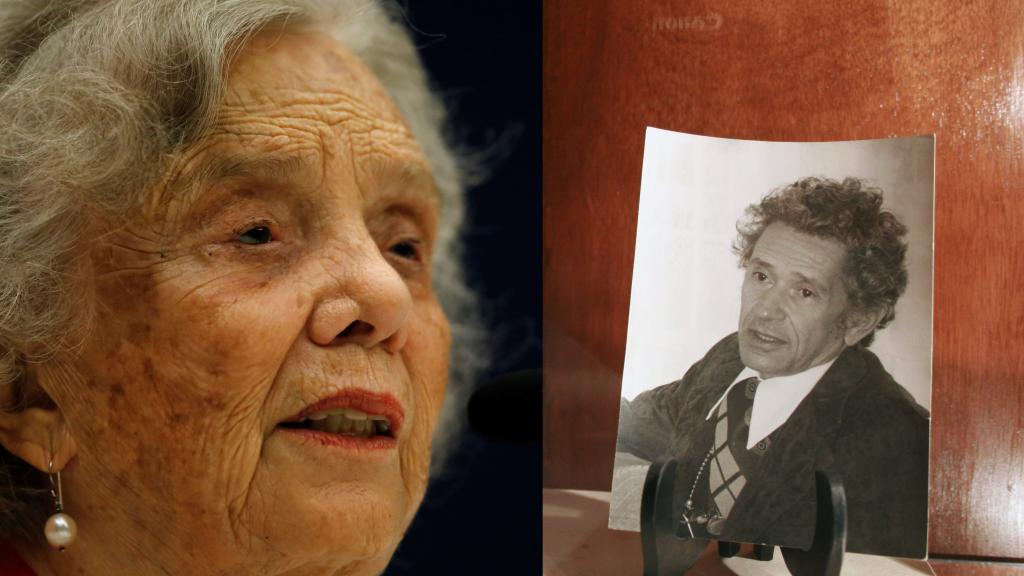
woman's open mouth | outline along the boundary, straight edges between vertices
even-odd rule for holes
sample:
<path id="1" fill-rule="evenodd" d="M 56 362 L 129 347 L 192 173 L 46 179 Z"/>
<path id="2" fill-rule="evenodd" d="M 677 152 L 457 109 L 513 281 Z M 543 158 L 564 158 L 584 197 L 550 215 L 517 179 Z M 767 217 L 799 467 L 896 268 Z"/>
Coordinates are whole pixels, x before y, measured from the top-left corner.
<path id="1" fill-rule="evenodd" d="M 292 435 L 297 435 L 324 445 L 344 447 L 363 450 L 388 449 L 397 446 L 397 434 L 403 422 L 403 411 L 401 405 L 390 395 L 373 393 L 363 390 L 347 390 L 317 402 L 290 419 L 279 424 L 278 428 Z"/>
<path id="2" fill-rule="evenodd" d="M 334 434 L 362 437 L 386 436 L 391 437 L 391 426 L 386 416 L 375 414 L 369 414 L 353 408 L 334 408 L 315 413 L 295 422 L 284 422 L 280 426 L 291 429 L 303 429 Z"/>

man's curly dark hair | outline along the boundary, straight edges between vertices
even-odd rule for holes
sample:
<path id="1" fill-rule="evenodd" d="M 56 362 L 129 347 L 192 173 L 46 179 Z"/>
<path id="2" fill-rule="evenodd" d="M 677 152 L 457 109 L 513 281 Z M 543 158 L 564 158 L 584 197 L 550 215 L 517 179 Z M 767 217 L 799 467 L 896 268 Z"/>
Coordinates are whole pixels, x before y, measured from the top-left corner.
<path id="1" fill-rule="evenodd" d="M 847 248 L 843 269 L 844 281 L 852 312 L 885 310 L 876 330 L 883 328 L 895 317 L 895 304 L 907 286 L 905 227 L 891 212 L 882 209 L 883 191 L 856 178 L 845 178 L 842 182 L 827 178 L 809 177 L 770 192 L 760 202 L 747 207 L 744 219 L 737 224 L 738 237 L 732 250 L 740 257 L 740 265 L 745 265 L 763 231 L 772 223 L 779 222 L 807 235 L 837 239 Z M 860 341 L 863 346 L 869 346 L 875 337 L 873 331 Z"/>

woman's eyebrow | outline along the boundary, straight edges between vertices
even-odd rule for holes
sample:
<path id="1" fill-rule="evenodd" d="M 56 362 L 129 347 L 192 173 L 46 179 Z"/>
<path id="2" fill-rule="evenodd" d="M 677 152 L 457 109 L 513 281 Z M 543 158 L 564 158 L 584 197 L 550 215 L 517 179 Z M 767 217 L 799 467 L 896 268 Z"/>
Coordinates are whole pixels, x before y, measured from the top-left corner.
<path id="1" fill-rule="evenodd" d="M 322 166 L 315 154 L 301 154 L 275 155 L 240 153 L 218 153 L 210 154 L 199 162 L 195 167 L 186 169 L 168 186 L 160 200 L 160 204 L 165 204 L 177 198 L 184 198 L 190 204 L 196 201 L 213 184 L 227 180 L 244 179 L 271 182 L 313 182 L 321 176 Z"/>
<path id="2" fill-rule="evenodd" d="M 315 153 L 302 154 L 258 155 L 239 154 L 226 156 L 220 156 L 200 166 L 190 178 L 201 183 L 210 183 L 232 179 L 247 179 L 267 181 L 314 181 L 324 177 L 324 166 L 319 155 Z M 384 180 L 392 182 L 434 187 L 433 175 L 428 165 L 410 159 L 392 159 L 384 160 L 370 156 L 356 161 L 363 169 L 375 173 Z"/>
<path id="3" fill-rule="evenodd" d="M 422 196 L 425 191 L 428 199 L 436 199 L 440 194 L 432 173 L 428 166 L 415 162 L 385 162 L 380 164 L 379 169 L 383 181 L 390 190 L 391 194 L 401 197 L 406 196 Z"/>
<path id="4" fill-rule="evenodd" d="M 320 177 L 322 165 L 314 155 L 250 155 L 246 154 L 234 155 L 216 155 L 202 164 L 187 178 L 195 184 L 202 186 L 229 179 L 248 179 L 273 181 L 311 180 Z"/>

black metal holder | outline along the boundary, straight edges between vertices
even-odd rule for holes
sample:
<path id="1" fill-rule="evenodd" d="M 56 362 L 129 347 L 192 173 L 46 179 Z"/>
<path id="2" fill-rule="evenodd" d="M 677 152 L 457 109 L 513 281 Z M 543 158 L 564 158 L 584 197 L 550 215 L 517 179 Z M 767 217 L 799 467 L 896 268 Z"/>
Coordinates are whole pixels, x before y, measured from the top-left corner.
<path id="1" fill-rule="evenodd" d="M 678 462 L 674 459 L 653 462 L 647 473 L 641 503 L 641 538 L 643 554 L 644 576 L 680 576 L 696 563 L 706 545 L 706 540 L 679 537 L 678 532 L 682 509 L 682 504 L 675 491 Z M 847 533 L 846 500 L 841 480 L 833 474 L 817 470 L 815 474 L 817 503 L 815 531 L 811 548 L 807 550 L 782 548 L 783 559 L 792 576 L 838 576 L 841 568 Z M 734 557 L 739 551 L 739 543 L 718 541 L 719 553 L 722 557 Z M 775 547 L 766 545 L 754 545 L 754 557 L 758 560 L 767 561 L 772 559 Z"/>
<path id="2" fill-rule="evenodd" d="M 806 551 L 789 548 L 782 548 L 782 554 L 788 569 L 795 576 L 821 575 L 826 576 L 839 576 L 847 538 L 847 510 L 845 492 L 841 480 L 834 474 L 818 470 L 815 474 L 817 506 L 815 532 L 811 548 Z"/>

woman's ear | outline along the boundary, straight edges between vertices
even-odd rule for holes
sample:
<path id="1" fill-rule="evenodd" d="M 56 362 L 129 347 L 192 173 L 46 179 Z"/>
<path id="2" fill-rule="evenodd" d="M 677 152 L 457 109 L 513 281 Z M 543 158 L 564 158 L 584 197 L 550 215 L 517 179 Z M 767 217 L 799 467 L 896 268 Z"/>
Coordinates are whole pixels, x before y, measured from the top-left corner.
<path id="1" fill-rule="evenodd" d="M 16 412 L 0 412 L 0 444 L 10 452 L 43 472 L 49 472 L 51 455 L 52 450 L 52 466 L 54 472 L 62 470 L 68 462 L 77 452 L 77 444 L 67 431 L 61 414 L 57 408 L 46 408 L 32 407 Z"/>

